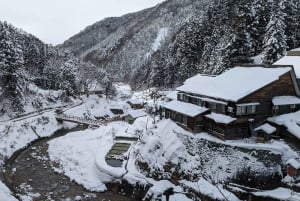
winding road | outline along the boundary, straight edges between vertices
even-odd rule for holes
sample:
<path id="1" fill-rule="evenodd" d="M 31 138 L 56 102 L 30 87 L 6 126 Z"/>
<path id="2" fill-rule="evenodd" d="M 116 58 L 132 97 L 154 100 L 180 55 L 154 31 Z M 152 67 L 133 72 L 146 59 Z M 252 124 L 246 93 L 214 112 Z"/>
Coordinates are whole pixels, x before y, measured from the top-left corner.
<path id="1" fill-rule="evenodd" d="M 38 139 L 25 149 L 17 151 L 13 156 L 6 161 L 5 168 L 3 175 L 4 181 L 18 199 L 22 200 L 29 196 L 31 197 L 33 201 L 44 201 L 48 200 L 59 201 L 78 201 L 82 200 L 91 201 L 134 201 L 134 199 L 109 191 L 102 193 L 90 192 L 74 182 L 69 180 L 69 178 L 52 170 L 51 162 L 47 152 L 48 146 L 47 142 L 55 138 L 59 137 L 76 130 L 77 129 L 65 130 L 56 132 L 52 137 L 48 138 Z"/>

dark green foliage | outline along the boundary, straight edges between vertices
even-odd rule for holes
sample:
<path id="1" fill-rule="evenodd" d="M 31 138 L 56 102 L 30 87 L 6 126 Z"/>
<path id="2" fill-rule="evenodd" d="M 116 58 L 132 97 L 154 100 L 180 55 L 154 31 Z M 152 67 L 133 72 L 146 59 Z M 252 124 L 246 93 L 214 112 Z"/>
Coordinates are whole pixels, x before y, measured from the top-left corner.
<path id="1" fill-rule="evenodd" d="M 24 111 L 23 109 L 28 91 L 28 85 L 33 82 L 39 87 L 43 89 L 63 90 L 67 96 L 78 94 L 78 81 L 76 71 L 79 65 L 79 60 L 70 54 L 63 52 L 57 48 L 45 44 L 41 41 L 33 36 L 15 28 L 5 22 L 3 24 L 0 20 L 0 102 L 0 115 L 7 114 L 11 116 Z"/>
<path id="2" fill-rule="evenodd" d="M 14 28 L 6 23 L 0 24 L 0 75 L 1 79 L 0 80 L 0 114 L 8 113 L 10 116 L 17 112 L 22 112 L 22 87 L 24 82 L 24 78 L 22 74 L 22 70 L 24 61 L 20 41 L 21 43 L 21 38 L 19 38 L 17 34 L 14 33 Z"/>
<path id="3" fill-rule="evenodd" d="M 218 74 L 233 66 L 248 63 L 252 63 L 252 57 L 263 53 L 263 62 L 268 64 L 272 63 L 284 55 L 287 50 L 300 46 L 299 11 L 299 2 L 295 0 L 290 1 L 280 0 L 269 1 L 259 0 L 250 1 L 244 0 L 235 1 L 233 0 L 215 0 L 210 2 L 204 13 L 198 16 L 192 16 L 181 28 L 175 35 L 170 43 L 166 47 L 162 47 L 156 56 L 151 59 L 155 61 L 149 62 L 150 75 L 149 79 L 150 85 L 157 86 L 173 86 L 198 73 L 214 74 Z"/>
<path id="4" fill-rule="evenodd" d="M 273 63 L 284 55 L 287 49 L 286 35 L 285 32 L 286 28 L 285 19 L 286 15 L 284 11 L 286 1 L 282 0 L 275 0 L 272 2 L 274 2 L 272 6 L 272 12 L 268 23 L 266 29 L 266 31 L 264 35 L 263 46 L 263 62 L 269 64 Z"/>

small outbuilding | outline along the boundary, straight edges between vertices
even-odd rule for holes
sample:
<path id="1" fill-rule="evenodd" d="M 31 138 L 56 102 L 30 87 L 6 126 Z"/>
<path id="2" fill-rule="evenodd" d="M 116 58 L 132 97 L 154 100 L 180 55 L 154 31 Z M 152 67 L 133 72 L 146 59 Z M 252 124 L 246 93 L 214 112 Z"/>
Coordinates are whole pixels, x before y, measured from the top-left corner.
<path id="1" fill-rule="evenodd" d="M 124 112 L 123 108 L 119 107 L 113 107 L 109 109 L 111 110 L 110 111 L 114 114 L 116 115 L 120 115 L 124 114 Z"/>
<path id="2" fill-rule="evenodd" d="M 144 110 L 140 109 L 141 110 L 130 110 L 127 115 L 124 116 L 124 121 L 125 121 L 131 124 L 138 118 L 141 117 L 148 115 L 147 114 Z"/>
<path id="3" fill-rule="evenodd" d="M 288 160 L 286 164 L 287 166 L 287 175 L 291 177 L 294 177 L 295 178 L 300 176 L 300 162 L 294 158 L 292 158 Z"/>
<path id="4" fill-rule="evenodd" d="M 131 99 L 128 101 L 126 102 L 132 107 L 130 108 L 137 110 L 135 109 L 140 109 L 144 108 L 144 104 L 145 105 L 143 101 L 139 99 Z"/>
<path id="5" fill-rule="evenodd" d="M 254 130 L 256 134 L 256 141 L 259 142 L 264 142 L 269 140 L 274 136 L 276 132 L 276 128 L 272 126 L 268 123 L 266 123 L 262 125 L 254 129 Z"/>

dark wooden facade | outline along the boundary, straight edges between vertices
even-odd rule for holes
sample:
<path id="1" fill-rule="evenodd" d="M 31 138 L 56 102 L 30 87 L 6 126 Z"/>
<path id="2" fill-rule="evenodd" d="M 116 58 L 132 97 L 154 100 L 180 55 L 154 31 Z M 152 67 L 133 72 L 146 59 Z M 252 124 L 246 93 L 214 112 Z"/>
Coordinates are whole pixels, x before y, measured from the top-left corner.
<path id="1" fill-rule="evenodd" d="M 185 127 L 189 130 L 195 132 L 199 132 L 204 131 L 204 119 L 203 114 L 199 114 L 198 116 L 192 117 L 167 109 L 165 109 L 165 117 L 168 118 L 169 118 L 181 125 Z"/>
<path id="2" fill-rule="evenodd" d="M 173 120 L 182 124 L 194 132 L 206 131 L 215 135 L 223 139 L 235 139 L 247 137 L 253 134 L 253 129 L 251 125 L 254 121 L 256 124 L 263 123 L 269 117 L 283 113 L 288 113 L 300 109 L 300 104 L 292 107 L 288 105 L 278 107 L 285 107 L 285 110 L 275 110 L 272 101 L 275 96 L 298 96 L 297 94 L 298 86 L 297 81 L 293 80 L 293 71 L 289 71 L 281 76 L 277 80 L 242 98 L 236 102 L 224 100 L 197 94 L 193 94 L 179 91 L 177 98 L 180 101 L 186 102 L 201 106 L 208 108 L 210 112 L 226 115 L 237 119 L 234 121 L 227 124 L 215 122 L 214 120 L 207 118 L 202 114 L 196 117 L 186 117 L 186 122 L 179 121 L 178 116 L 175 111 L 166 110 L 166 118 L 170 118 Z M 238 107 L 248 107 L 247 104 L 251 104 L 254 109 L 250 112 L 242 113 L 238 113 Z"/>

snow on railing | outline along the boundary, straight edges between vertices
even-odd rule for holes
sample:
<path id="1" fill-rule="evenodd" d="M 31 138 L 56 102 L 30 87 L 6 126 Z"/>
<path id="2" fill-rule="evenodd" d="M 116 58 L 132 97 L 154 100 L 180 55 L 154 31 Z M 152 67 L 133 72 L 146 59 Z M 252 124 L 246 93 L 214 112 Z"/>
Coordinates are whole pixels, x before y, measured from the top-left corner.
<path id="1" fill-rule="evenodd" d="M 105 119 L 98 120 L 94 120 L 89 118 L 83 117 L 72 116 L 64 114 L 58 114 L 57 113 L 56 118 L 64 121 L 68 121 L 78 123 L 85 124 L 93 126 L 100 126 L 110 122 L 120 120 L 120 117 L 108 118 L 104 120 Z"/>

